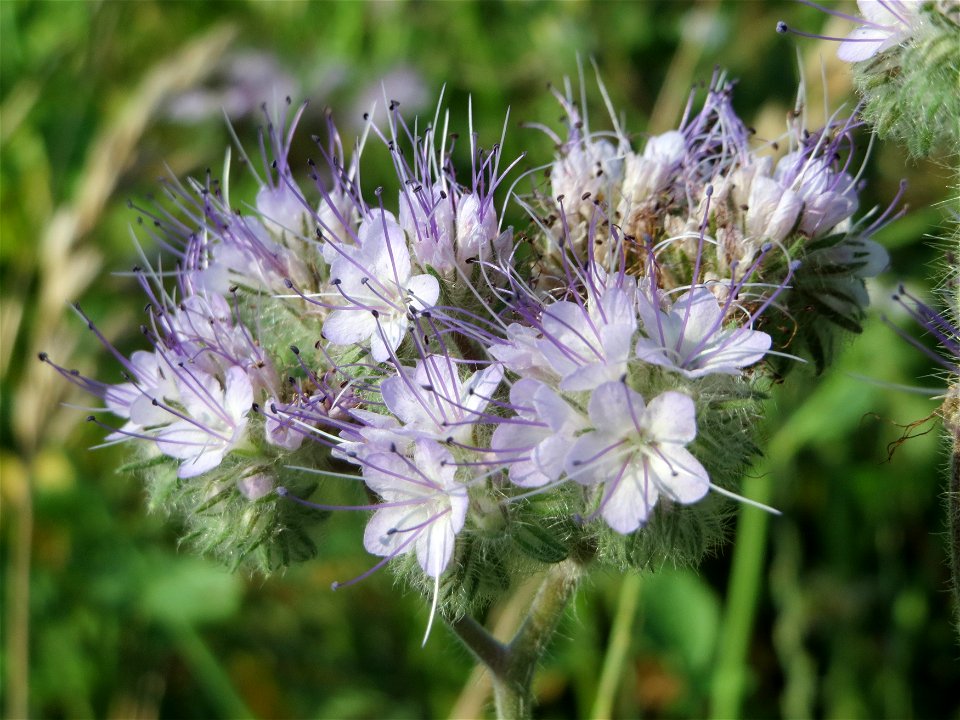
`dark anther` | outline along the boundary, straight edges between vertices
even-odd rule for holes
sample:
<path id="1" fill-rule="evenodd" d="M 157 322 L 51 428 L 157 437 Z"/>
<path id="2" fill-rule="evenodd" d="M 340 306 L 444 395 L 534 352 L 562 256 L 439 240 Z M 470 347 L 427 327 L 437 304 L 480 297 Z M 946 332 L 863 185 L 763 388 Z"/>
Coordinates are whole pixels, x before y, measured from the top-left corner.
<path id="1" fill-rule="evenodd" d="M 290 345 L 290 349 L 295 355 L 299 355 L 300 353 L 300 349 L 295 345 Z"/>
<path id="2" fill-rule="evenodd" d="M 38 357 L 40 361 L 45 362 L 49 361 L 48 360 L 48 355 L 46 352 L 42 351 L 38 353 Z"/>
<path id="3" fill-rule="evenodd" d="M 380 314 L 378 310 L 374 309 L 370 311 L 372 312 L 371 313 L 374 318 L 379 318 Z"/>
<path id="4" fill-rule="evenodd" d="M 285 278 L 284 280 L 284 284 L 286 288 L 291 289 L 293 288 L 293 284 L 292 282 L 289 278 Z"/>
<path id="5" fill-rule="evenodd" d="M 778 21 L 776 27 L 776 32 L 780 34 L 787 33 L 789 29 L 787 25 L 784 21 Z"/>
<path id="6" fill-rule="evenodd" d="M 93 415 L 89 415 L 86 417 L 86 421 L 89 422 L 94 422 L 96 421 L 96 417 Z"/>

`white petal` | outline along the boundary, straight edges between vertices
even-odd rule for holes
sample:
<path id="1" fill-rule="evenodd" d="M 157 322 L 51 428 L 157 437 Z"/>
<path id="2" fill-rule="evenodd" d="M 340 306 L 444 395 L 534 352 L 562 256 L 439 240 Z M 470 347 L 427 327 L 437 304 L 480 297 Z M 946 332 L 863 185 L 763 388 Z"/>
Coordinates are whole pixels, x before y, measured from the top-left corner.
<path id="1" fill-rule="evenodd" d="M 620 455 L 619 439 L 608 434 L 596 432 L 589 432 L 579 437 L 568 452 L 564 462 L 565 471 L 570 478 L 583 485 L 590 485 L 613 480 L 624 459 Z"/>
<path id="2" fill-rule="evenodd" d="M 572 437 L 558 434 L 549 436 L 533 449 L 531 458 L 543 475 L 550 481 L 558 480 L 563 471 L 567 452 L 571 447 Z"/>
<path id="3" fill-rule="evenodd" d="M 325 338 L 338 345 L 347 345 L 365 342 L 376 330 L 376 323 L 370 311 L 355 309 L 342 309 L 333 311 L 324 322 L 322 332 Z"/>
<path id="4" fill-rule="evenodd" d="M 412 297 L 412 307 L 421 311 L 435 305 L 439 297 L 440 290 L 438 281 L 435 277 L 429 274 L 422 274 L 410 278 L 406 284 L 407 293 Z"/>
<path id="5" fill-rule="evenodd" d="M 612 529 L 622 534 L 628 534 L 633 532 L 646 522 L 650 512 L 656 504 L 659 496 L 652 480 L 645 475 L 642 464 L 636 462 L 626 469 L 615 487 L 607 489 L 604 495 L 601 515 Z"/>
<path id="6" fill-rule="evenodd" d="M 556 433 L 565 432 L 569 434 L 586 427 L 586 422 L 584 418 L 548 386 L 538 382 L 539 387 L 532 399 L 536 414 L 541 421 L 546 422 L 551 430 Z"/>
<path id="7" fill-rule="evenodd" d="M 636 423 L 643 414 L 645 406 L 643 397 L 623 383 L 614 381 L 601 385 L 594 390 L 588 405 L 588 412 L 593 426 L 602 432 L 608 433 L 617 438 L 621 438 L 636 431 Z"/>
<path id="8" fill-rule="evenodd" d="M 415 383 L 415 378 L 409 376 L 403 377 L 397 375 L 382 381 L 380 389 L 382 398 L 388 410 L 396 416 L 405 424 L 411 424 L 427 422 L 432 423 L 431 417 L 425 405 L 429 402 L 423 390 L 415 391 L 410 385 Z"/>
<path id="9" fill-rule="evenodd" d="M 689 374 L 691 378 L 713 372 L 738 373 L 740 368 L 746 367 L 760 361 L 771 347 L 772 341 L 771 337 L 762 331 L 756 331 L 745 328 L 737 328 L 724 334 L 717 345 L 708 349 L 699 356 L 691 370 L 695 370 L 696 374 Z"/>
<path id="10" fill-rule="evenodd" d="M 363 542 L 366 550 L 372 554 L 383 557 L 398 554 L 398 550 L 403 543 L 408 543 L 401 553 L 412 551 L 415 541 L 409 533 L 395 532 L 397 523 L 407 515 L 407 510 L 403 508 L 385 508 L 375 512 L 366 525 Z"/>
<path id="11" fill-rule="evenodd" d="M 425 574 L 431 577 L 439 577 L 446 568 L 453 554 L 455 542 L 455 534 L 448 518 L 443 516 L 433 519 L 416 540 L 416 550 L 419 563 Z"/>
<path id="12" fill-rule="evenodd" d="M 891 37 L 891 31 L 863 26 L 852 31 L 838 47 L 837 54 L 840 59 L 847 62 L 859 62 L 868 59 L 879 52 L 884 43 Z"/>
<path id="13" fill-rule="evenodd" d="M 674 353 L 669 353 L 660 343 L 648 338 L 640 338 L 637 342 L 635 349 L 636 354 L 639 359 L 647 363 L 668 368 L 676 368 L 678 360 L 673 357 Z"/>
<path id="14" fill-rule="evenodd" d="M 696 410 L 694 401 L 687 395 L 673 391 L 667 391 L 652 399 L 648 405 L 642 421 L 644 427 L 654 441 L 661 442 L 683 444 L 691 442 L 696 436 Z"/>
<path id="15" fill-rule="evenodd" d="M 680 352 L 685 353 L 698 345 L 705 338 L 720 330 L 722 318 L 722 311 L 718 299 L 706 287 L 696 287 L 692 290 L 680 297 L 671 311 L 671 315 L 679 320 L 683 339 Z"/>
<path id="16" fill-rule="evenodd" d="M 178 469 L 178 478 L 185 479 L 195 477 L 216 467 L 222 462 L 226 449 L 224 446 L 212 447 L 198 455 L 182 462 Z"/>
<path id="17" fill-rule="evenodd" d="M 504 373 L 503 366 L 497 363 L 489 366 L 471 376 L 463 387 L 465 395 L 461 404 L 474 413 L 480 413 L 485 409 L 498 388 Z"/>
<path id="18" fill-rule="evenodd" d="M 226 370 L 224 400 L 224 409 L 235 425 L 239 423 L 247 414 L 251 408 L 253 400 L 253 389 L 249 376 L 241 367 L 232 366 Z"/>
<path id="19" fill-rule="evenodd" d="M 378 323 L 371 337 L 371 353 L 374 360 L 378 362 L 386 362 L 400 345 L 407 331 L 407 324 L 404 317 L 387 317 L 382 315 L 376 319 Z"/>
<path id="20" fill-rule="evenodd" d="M 709 475 L 697 459 L 685 448 L 678 446 L 664 446 L 662 450 L 662 456 L 654 455 L 648 456 L 650 472 L 664 494 L 681 503 L 688 504 L 696 502 L 704 497 L 709 489 Z"/>

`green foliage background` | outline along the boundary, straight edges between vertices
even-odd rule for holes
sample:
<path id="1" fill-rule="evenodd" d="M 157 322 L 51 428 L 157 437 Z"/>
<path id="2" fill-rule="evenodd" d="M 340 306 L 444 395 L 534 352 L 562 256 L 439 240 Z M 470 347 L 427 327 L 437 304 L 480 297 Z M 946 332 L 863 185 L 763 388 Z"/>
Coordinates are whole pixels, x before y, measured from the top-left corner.
<path id="1" fill-rule="evenodd" d="M 506 157 L 529 148 L 528 166 L 550 160 L 550 141 L 518 123 L 560 118 L 546 87 L 576 73 L 577 57 L 594 58 L 631 131 L 666 130 L 677 121 L 692 82 L 707 80 L 716 63 L 741 80 L 735 104 L 767 136 L 781 132 L 803 67 L 807 73 L 812 118 L 822 117 L 823 75 L 831 104 L 851 106 L 848 69 L 835 62 L 833 46 L 775 35 L 777 19 L 815 32 L 826 17 L 802 4 L 655 2 L 325 3 L 288 2 L 138 2 L 0 2 L 0 321 L 3 610 L 2 699 L 9 717 L 230 717 L 407 718 L 488 713 L 483 681 L 471 675 L 471 659 L 441 627 L 419 648 L 428 610 L 384 573 L 334 594 L 330 584 L 357 575 L 372 563 L 360 546 L 363 518 L 346 514 L 331 521 L 320 559 L 269 578 L 233 575 L 177 547 L 178 529 L 147 510 L 137 478 L 117 473 L 124 449 L 88 450 L 103 434 L 64 403 L 89 404 L 34 358 L 40 349 L 110 382 L 119 370 L 65 305 L 78 300 L 122 349 L 135 350 L 141 300 L 130 277 L 112 275 L 135 263 L 127 200 L 147 197 L 167 166 L 180 177 L 220 166 L 229 138 L 219 112 L 185 124 L 166 111 L 177 92 L 216 69 L 219 56 L 246 48 L 269 53 L 312 102 L 294 157 L 305 158 L 325 105 L 331 106 L 348 143 L 369 94 L 399 67 L 422 84 L 426 99 L 408 110 L 429 116 L 440 89 L 464 132 L 468 95 L 483 143 L 496 142 L 510 106 Z M 593 576 L 564 625 L 539 679 L 540 716 L 579 717 L 605 711 L 617 717 L 781 716 L 874 717 L 957 717 L 957 639 L 951 627 L 941 497 L 945 450 L 928 398 L 866 381 L 937 387 L 931 364 L 878 319 L 897 310 L 887 298 L 898 280 L 929 288 L 936 254 L 924 234 L 937 232 L 950 173 L 945 161 L 910 165 L 897 147 L 878 145 L 869 161 L 863 208 L 890 200 L 901 177 L 909 178 L 911 215 L 881 233 L 894 267 L 871 288 L 876 305 L 866 329 L 822 380 L 799 374 L 771 402 L 767 457 L 745 482 L 745 494 L 773 503 L 784 516 L 770 519 L 744 509 L 727 542 L 698 574 L 676 570 L 627 582 L 614 575 Z M 618 683 L 595 705 L 612 625 L 621 629 L 632 619 L 608 663 Z M 522 597 L 493 610 L 489 619 L 508 628 L 523 605 Z M 259 116 L 234 119 L 237 134 L 253 148 Z M 599 96 L 588 81 L 595 126 L 604 118 Z M 382 165 L 366 174 L 370 186 L 390 175 Z"/>

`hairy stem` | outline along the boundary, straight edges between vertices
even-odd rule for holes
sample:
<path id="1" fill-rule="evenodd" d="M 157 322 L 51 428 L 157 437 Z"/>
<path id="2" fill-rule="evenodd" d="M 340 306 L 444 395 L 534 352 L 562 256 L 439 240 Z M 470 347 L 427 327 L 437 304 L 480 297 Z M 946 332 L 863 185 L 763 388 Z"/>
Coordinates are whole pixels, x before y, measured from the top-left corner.
<path id="1" fill-rule="evenodd" d="M 551 567 L 531 605 L 528 615 L 508 647 L 508 663 L 507 672 L 500 676 L 494 675 L 494 688 L 498 718 L 531 718 L 533 705 L 532 684 L 535 671 L 563 615 L 579 584 L 583 571 L 579 563 L 568 559 Z"/>
<path id="2" fill-rule="evenodd" d="M 551 567 L 543 581 L 520 628 L 509 644 L 505 645 L 497 640 L 471 617 L 448 621 L 448 625 L 474 656 L 490 670 L 492 677 L 498 718 L 522 719 L 531 717 L 533 704 L 532 683 L 536 669 L 570 601 L 574 595 L 583 573 L 582 565 L 572 560 L 566 560 Z"/>
<path id="3" fill-rule="evenodd" d="M 509 663 L 509 651 L 508 647 L 494 638 L 483 626 L 470 616 L 464 616 L 456 620 L 450 620 L 446 623 L 478 661 L 489 669 L 495 677 L 505 673 Z"/>

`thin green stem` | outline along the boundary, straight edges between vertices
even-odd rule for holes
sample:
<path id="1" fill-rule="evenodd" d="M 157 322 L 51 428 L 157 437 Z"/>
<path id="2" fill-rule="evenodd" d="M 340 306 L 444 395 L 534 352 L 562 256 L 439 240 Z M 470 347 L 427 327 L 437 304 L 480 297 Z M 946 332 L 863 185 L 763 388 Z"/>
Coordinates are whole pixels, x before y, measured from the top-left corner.
<path id="1" fill-rule="evenodd" d="M 641 576 L 637 574 L 629 574 L 623 578 L 606 654 L 591 715 L 596 720 L 601 720 L 612 717 L 614 701 L 623 673 L 624 666 L 629 650 L 641 586 Z"/>
<path id="2" fill-rule="evenodd" d="M 747 656 L 759 594 L 759 589 L 765 553 L 769 516 L 765 511 L 744 504 L 740 506 L 729 588 L 724 619 L 721 627 L 717 658 L 711 689 L 711 717 L 732 719 L 740 716 L 742 701 L 748 678 Z M 744 482 L 741 494 L 761 503 L 769 503 L 772 492 L 769 476 L 748 477 Z"/>
<path id="3" fill-rule="evenodd" d="M 235 688 L 230 678 L 206 643 L 194 627 L 186 624 L 169 623 L 164 626 L 170 633 L 182 658 L 199 681 L 201 688 L 206 691 L 208 700 L 216 707 L 222 717 L 231 718 L 252 718 L 256 717 Z"/>

